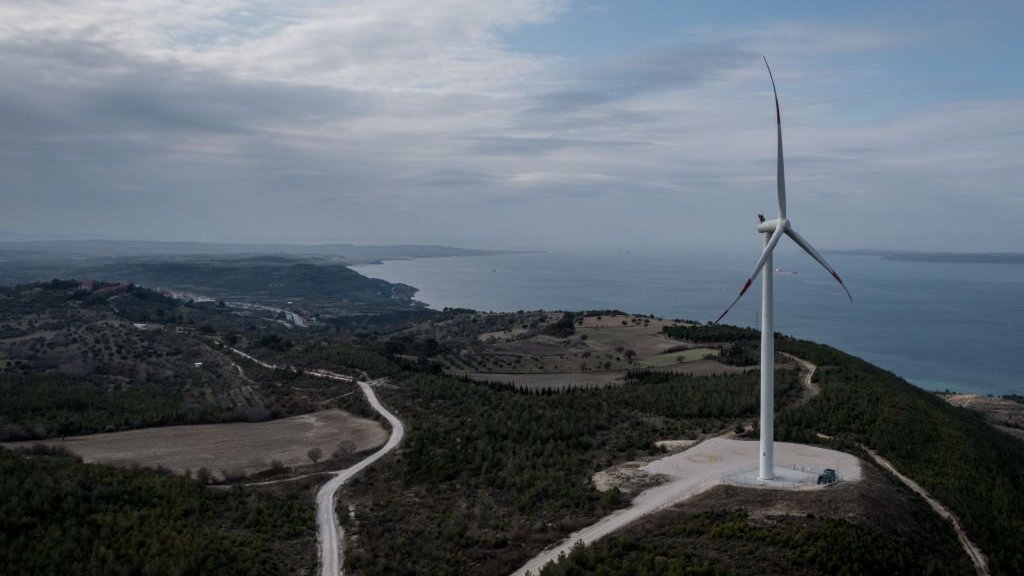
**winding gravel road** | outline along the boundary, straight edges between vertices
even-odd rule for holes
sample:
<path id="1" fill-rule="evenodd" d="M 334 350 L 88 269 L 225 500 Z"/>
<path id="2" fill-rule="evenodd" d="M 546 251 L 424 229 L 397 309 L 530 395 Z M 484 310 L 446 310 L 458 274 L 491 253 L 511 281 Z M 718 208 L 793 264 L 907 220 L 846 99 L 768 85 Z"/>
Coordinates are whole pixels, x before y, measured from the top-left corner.
<path id="1" fill-rule="evenodd" d="M 335 475 L 322 486 L 317 495 L 317 523 L 322 576 L 338 576 L 342 574 L 342 543 L 343 531 L 338 522 L 335 509 L 336 492 L 347 481 L 397 447 L 403 438 L 405 431 L 403 423 L 380 403 L 371 386 L 378 381 L 356 382 L 372 407 L 390 423 L 392 430 L 390 436 L 386 443 L 374 453 L 350 467 L 339 471 L 331 472 Z M 304 370 L 305 374 L 316 377 L 349 382 L 353 381 L 353 377 L 321 369 L 316 370 Z M 264 362 L 235 348 L 229 348 L 232 352 L 268 369 L 286 369 L 275 365 Z M 296 368 L 286 368 L 295 373 Z"/>
<path id="2" fill-rule="evenodd" d="M 368 382 L 357 382 L 371 406 L 391 424 L 392 431 L 388 441 L 372 455 L 350 467 L 335 473 L 334 477 L 322 486 L 317 495 L 317 520 L 321 562 L 321 576 L 337 576 L 342 574 L 342 553 L 341 544 L 343 532 L 338 522 L 335 511 L 335 499 L 337 491 L 345 482 L 398 446 L 404 436 L 404 424 L 380 403 Z"/>

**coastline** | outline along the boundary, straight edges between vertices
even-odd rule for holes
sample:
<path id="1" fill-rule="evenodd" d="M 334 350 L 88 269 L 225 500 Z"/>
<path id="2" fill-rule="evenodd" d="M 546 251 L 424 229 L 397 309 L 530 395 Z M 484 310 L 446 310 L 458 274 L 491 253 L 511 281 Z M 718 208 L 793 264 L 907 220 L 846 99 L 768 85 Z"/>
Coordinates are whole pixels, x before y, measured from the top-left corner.
<path id="1" fill-rule="evenodd" d="M 891 371 L 920 388 L 931 391 L 949 390 L 995 396 L 1021 392 L 1014 359 L 1024 340 L 1018 325 L 1024 322 L 1024 308 L 1017 303 L 1017 293 L 1024 288 L 1024 269 L 1012 266 L 892 262 L 865 255 L 839 255 L 835 264 L 853 290 L 855 303 L 849 304 L 802 260 L 783 253 L 785 268 L 799 270 L 798 274 L 779 275 L 776 282 L 788 284 L 777 302 L 779 332 L 833 346 Z M 465 308 L 483 311 L 619 309 L 633 313 L 704 321 L 716 315 L 747 272 L 746 255 L 584 254 L 545 252 L 495 256 L 458 257 L 384 262 L 380 265 L 352 267 L 363 275 L 417 287 L 416 299 L 432 309 Z M 740 302 L 731 318 L 733 324 L 757 328 L 758 317 L 756 302 Z"/>

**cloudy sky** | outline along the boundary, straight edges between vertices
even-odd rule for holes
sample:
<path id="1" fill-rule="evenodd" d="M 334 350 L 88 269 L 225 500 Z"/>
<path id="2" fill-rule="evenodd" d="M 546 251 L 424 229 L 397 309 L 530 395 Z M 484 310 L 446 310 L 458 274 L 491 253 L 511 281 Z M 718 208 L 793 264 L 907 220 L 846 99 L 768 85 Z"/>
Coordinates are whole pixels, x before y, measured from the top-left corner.
<path id="1" fill-rule="evenodd" d="M 1022 251 L 1024 148 L 1023 4 L 1018 1 L 844 2 L 658 2 L 419 0 L 308 1 L 4 0 L 0 6 L 0 237 L 380 243 L 444 243 L 470 247 L 750 246 L 756 213 L 774 214 L 775 125 L 770 86 L 760 55 L 766 53 L 776 72 L 784 116 L 790 218 L 818 247 Z"/>

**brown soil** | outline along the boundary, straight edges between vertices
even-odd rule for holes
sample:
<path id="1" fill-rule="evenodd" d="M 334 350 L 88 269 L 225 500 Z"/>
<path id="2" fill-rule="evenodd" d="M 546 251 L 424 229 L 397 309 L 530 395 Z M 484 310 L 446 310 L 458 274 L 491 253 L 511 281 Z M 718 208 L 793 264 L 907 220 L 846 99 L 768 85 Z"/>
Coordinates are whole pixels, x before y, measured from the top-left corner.
<path id="1" fill-rule="evenodd" d="M 663 483 L 668 480 L 666 476 L 651 474 L 640 469 L 649 462 L 643 461 L 630 461 L 612 467 L 606 470 L 599 471 L 592 476 L 594 487 L 600 492 L 605 492 L 614 488 L 625 494 L 636 494 L 646 489 Z"/>
<path id="2" fill-rule="evenodd" d="M 275 460 L 288 467 L 310 464 L 307 452 L 312 448 L 319 447 L 324 458 L 328 458 L 340 447 L 347 453 L 363 451 L 383 444 L 389 435 L 377 421 L 353 416 L 346 412 L 335 409 L 265 422 L 172 426 L 74 437 L 36 442 L 5 443 L 5 447 L 12 448 L 41 444 L 62 447 L 81 457 L 84 461 L 126 466 L 136 464 L 148 467 L 162 466 L 178 473 L 205 467 L 217 476 L 222 476 L 224 471 L 251 473 L 269 468 Z"/>
<path id="3" fill-rule="evenodd" d="M 950 404 L 979 412 L 985 416 L 986 420 L 996 428 L 1019 439 L 1024 439 L 1024 405 L 1008 399 L 971 394 L 945 394 L 941 396 Z"/>

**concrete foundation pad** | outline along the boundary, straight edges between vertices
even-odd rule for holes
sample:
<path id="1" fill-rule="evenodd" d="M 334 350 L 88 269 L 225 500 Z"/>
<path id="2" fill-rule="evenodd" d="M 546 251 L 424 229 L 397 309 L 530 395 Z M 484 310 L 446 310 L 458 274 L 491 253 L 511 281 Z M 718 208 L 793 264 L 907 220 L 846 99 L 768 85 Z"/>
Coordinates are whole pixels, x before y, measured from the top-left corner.
<path id="1" fill-rule="evenodd" d="M 805 486 L 807 477 L 816 486 L 817 476 L 827 468 L 835 469 L 842 480 L 855 481 L 861 478 L 860 461 L 855 457 L 845 453 L 814 446 L 781 442 L 775 442 L 774 447 L 776 481 L 758 480 L 757 473 L 759 442 L 753 441 L 713 438 L 682 452 L 664 457 L 647 465 L 644 470 L 653 474 L 661 474 L 680 480 L 697 478 L 754 487 L 777 488 L 789 488 Z"/>
<path id="2" fill-rule="evenodd" d="M 819 488 L 817 481 L 820 472 L 797 468 L 789 468 L 776 466 L 774 470 L 774 477 L 770 479 L 763 479 L 758 477 L 759 470 L 755 467 L 747 471 L 723 478 L 723 483 L 746 487 L 795 490 Z"/>
<path id="3" fill-rule="evenodd" d="M 684 451 L 663 457 L 639 468 L 646 473 L 666 476 L 670 481 L 640 492 L 632 501 L 630 507 L 616 511 L 595 523 L 572 534 L 561 542 L 543 551 L 515 572 L 513 576 L 523 576 L 529 571 L 535 574 L 544 565 L 558 558 L 559 554 L 567 553 L 576 542 L 591 543 L 629 524 L 642 517 L 680 502 L 720 484 L 731 484 L 754 488 L 796 490 L 820 489 L 816 478 L 827 468 L 835 469 L 843 481 L 857 481 L 861 479 L 860 461 L 852 455 L 823 448 L 798 444 L 775 442 L 774 447 L 776 479 L 763 481 L 757 478 L 759 442 L 714 438 L 703 442 Z"/>

